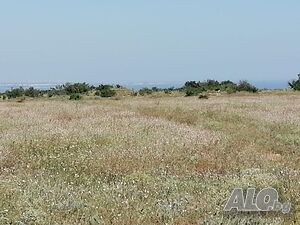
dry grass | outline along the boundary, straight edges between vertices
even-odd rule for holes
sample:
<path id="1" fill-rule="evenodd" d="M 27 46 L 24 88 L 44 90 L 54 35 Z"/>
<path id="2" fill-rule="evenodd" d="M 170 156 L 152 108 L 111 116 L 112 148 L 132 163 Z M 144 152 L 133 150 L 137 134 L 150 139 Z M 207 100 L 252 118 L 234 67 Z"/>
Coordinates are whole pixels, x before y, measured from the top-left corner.
<path id="1" fill-rule="evenodd" d="M 0 101 L 0 224 L 191 224 L 247 224 L 286 224 L 299 223 L 300 216 L 299 153 L 300 135 L 299 123 L 300 119 L 299 107 L 300 96 L 291 94 L 274 94 L 267 93 L 259 95 L 225 96 L 216 96 L 204 101 L 197 98 L 171 97 L 129 97 L 118 100 L 90 100 L 75 102 L 64 100 L 50 100 L 27 101 L 21 103 Z M 233 216 L 223 214 L 222 209 L 233 187 L 243 187 L 254 186 L 258 187 L 275 186 L 280 190 L 282 197 L 293 203 L 294 209 L 288 217 L 259 215 Z"/>

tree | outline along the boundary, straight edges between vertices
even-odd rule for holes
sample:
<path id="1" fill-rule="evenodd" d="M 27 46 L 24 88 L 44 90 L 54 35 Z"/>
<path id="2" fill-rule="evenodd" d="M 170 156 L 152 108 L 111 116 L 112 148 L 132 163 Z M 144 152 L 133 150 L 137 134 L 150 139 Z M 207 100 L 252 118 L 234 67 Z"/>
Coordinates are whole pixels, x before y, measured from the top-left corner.
<path id="1" fill-rule="evenodd" d="M 82 96 L 78 93 L 74 93 L 70 95 L 69 100 L 78 100 L 82 99 Z"/>
<path id="2" fill-rule="evenodd" d="M 298 80 L 294 80 L 288 83 L 291 88 L 296 91 L 299 91 L 300 89 L 300 72 L 298 75 Z"/>
<path id="3" fill-rule="evenodd" d="M 109 88 L 107 88 L 100 90 L 96 91 L 95 95 L 103 97 L 112 97 L 116 95 L 116 91 L 113 90 Z"/>
<path id="4" fill-rule="evenodd" d="M 151 95 L 153 92 L 153 90 L 148 88 L 143 88 L 139 90 L 139 95 L 143 96 L 147 95 Z"/>
<path id="5" fill-rule="evenodd" d="M 198 87 L 198 85 L 196 81 L 187 81 L 184 86 L 184 87 L 189 88 L 189 87 L 196 88 Z"/>
<path id="6" fill-rule="evenodd" d="M 86 83 L 75 83 L 73 84 L 67 83 L 64 85 L 63 86 L 65 90 L 68 95 L 77 93 L 80 94 L 86 93 L 91 90 L 91 87 Z"/>
<path id="7" fill-rule="evenodd" d="M 106 85 L 100 84 L 97 88 L 96 86 L 96 90 L 101 91 L 106 89 L 110 89 L 114 87 L 111 85 Z"/>
<path id="8" fill-rule="evenodd" d="M 240 91 L 244 91 L 256 93 L 258 90 L 258 89 L 247 81 L 243 80 L 244 81 L 240 81 L 237 88 L 239 92 Z"/>
<path id="9" fill-rule="evenodd" d="M 186 92 L 186 96 L 194 96 L 199 94 L 200 93 L 212 91 L 221 91 L 229 93 L 234 93 L 238 91 L 244 91 L 256 93 L 259 90 L 254 86 L 246 81 L 241 81 L 237 84 L 229 80 L 224 81 L 220 82 L 216 80 L 209 79 L 203 82 L 187 81 L 184 86 L 181 90 L 183 90 Z"/>
<path id="10" fill-rule="evenodd" d="M 5 93 L 6 95 L 9 99 L 12 98 L 22 97 L 24 94 L 24 90 L 21 86 L 20 88 L 11 89 L 10 91 L 6 91 Z"/>
<path id="11" fill-rule="evenodd" d="M 187 88 L 185 92 L 185 96 L 187 97 L 192 96 L 196 96 L 200 93 L 202 92 L 198 90 L 200 89 L 194 88 Z"/>
<path id="12" fill-rule="evenodd" d="M 35 89 L 32 87 L 29 88 L 24 91 L 25 96 L 35 98 L 33 97 L 37 97 L 41 95 L 41 92 L 39 90 Z"/>

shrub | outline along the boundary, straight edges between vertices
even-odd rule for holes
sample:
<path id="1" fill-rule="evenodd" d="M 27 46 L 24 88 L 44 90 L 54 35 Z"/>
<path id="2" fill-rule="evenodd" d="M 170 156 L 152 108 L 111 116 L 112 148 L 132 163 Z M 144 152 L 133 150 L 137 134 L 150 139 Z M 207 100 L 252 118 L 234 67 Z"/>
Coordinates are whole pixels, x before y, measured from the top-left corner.
<path id="1" fill-rule="evenodd" d="M 143 96 L 152 94 L 153 92 L 153 90 L 148 88 L 143 88 L 139 90 L 139 95 Z"/>
<path id="2" fill-rule="evenodd" d="M 218 81 L 214 80 L 207 80 L 205 85 L 205 82 L 204 85 L 203 85 L 205 89 L 217 91 L 220 90 L 220 83 Z M 206 85 L 206 89 L 205 87 Z"/>
<path id="3" fill-rule="evenodd" d="M 56 95 L 65 95 L 67 94 L 65 88 L 64 89 L 65 85 L 58 85 L 54 88 L 50 88 L 52 89 L 48 90 L 48 96 L 51 95 L 51 96 Z"/>
<path id="4" fill-rule="evenodd" d="M 134 91 L 131 93 L 131 96 L 135 96 L 134 97 L 138 95 L 138 92 Z"/>
<path id="5" fill-rule="evenodd" d="M 24 91 L 24 95 L 30 97 L 34 98 L 39 96 L 41 95 L 41 91 L 38 90 L 33 88 L 34 87 L 31 87 L 29 88 Z"/>
<path id="6" fill-rule="evenodd" d="M 97 90 L 95 94 L 96 96 L 107 97 L 112 97 L 116 95 L 117 94 L 116 91 L 112 90 L 113 86 L 111 85 L 104 85 L 103 84 L 99 85 L 96 89 Z M 122 87 L 120 85 L 116 85 L 120 88 Z"/>
<path id="7" fill-rule="evenodd" d="M 95 95 L 103 97 L 112 97 L 116 95 L 116 92 L 114 90 L 107 88 L 104 89 L 96 91 Z"/>
<path id="8" fill-rule="evenodd" d="M 192 88 L 188 89 L 187 89 L 185 93 L 186 98 L 187 97 L 191 96 L 195 96 L 196 94 L 194 90 L 195 89 L 190 89 Z"/>
<path id="9" fill-rule="evenodd" d="M 7 98 L 6 94 L 5 96 L 4 94 L 2 97 L 3 100 L 6 100 Z"/>
<path id="10" fill-rule="evenodd" d="M 188 88 L 187 90 L 186 88 L 185 95 L 187 97 L 192 96 L 196 96 L 203 91 L 201 90 L 203 89 L 197 88 Z"/>
<path id="11" fill-rule="evenodd" d="M 229 94 L 237 92 L 238 88 L 238 85 L 233 82 L 229 80 L 225 81 L 222 81 L 220 84 L 220 90 L 223 91 L 227 92 Z"/>
<path id="12" fill-rule="evenodd" d="M 209 91 L 225 91 L 228 93 L 233 93 L 237 91 L 257 92 L 258 90 L 257 88 L 246 81 L 240 81 L 239 85 L 229 80 L 220 82 L 218 81 L 209 79 L 209 80 L 202 82 L 190 81 L 186 82 L 183 88 L 182 89 L 189 93 L 186 94 L 198 95 L 196 94 L 204 92 Z M 195 94 L 192 94 L 192 92 L 195 93 Z"/>
<path id="13" fill-rule="evenodd" d="M 200 87 L 198 85 L 199 81 L 198 83 L 195 81 L 187 81 L 184 86 L 185 87 L 195 88 Z"/>
<path id="14" fill-rule="evenodd" d="M 70 95 L 73 94 L 77 93 L 80 94 L 86 93 L 91 90 L 91 87 L 86 83 L 73 83 L 75 84 L 65 83 L 67 84 L 63 85 L 63 89 L 65 90 L 66 94 Z"/>
<path id="15" fill-rule="evenodd" d="M 293 90 L 300 91 L 300 72 L 298 75 L 298 79 L 297 80 L 293 80 L 293 81 L 288 83 L 291 89 L 292 87 Z"/>
<path id="16" fill-rule="evenodd" d="M 96 90 L 101 91 L 107 89 L 111 89 L 114 87 L 111 85 L 104 85 L 103 84 L 99 85 L 97 88 L 96 86 Z"/>
<path id="17" fill-rule="evenodd" d="M 47 93 L 48 98 L 49 97 L 50 98 L 54 96 L 54 92 L 50 91 Z"/>
<path id="18" fill-rule="evenodd" d="M 101 92 L 97 90 L 95 93 L 96 96 L 100 96 L 101 94 Z"/>
<path id="19" fill-rule="evenodd" d="M 156 87 L 152 87 L 152 91 L 155 92 L 161 91 L 160 90 L 160 88 Z"/>
<path id="20" fill-rule="evenodd" d="M 24 96 L 24 90 L 21 86 L 20 88 L 11 89 L 10 91 L 6 91 L 5 93 L 6 95 L 9 99 L 14 98 L 20 97 Z"/>
<path id="21" fill-rule="evenodd" d="M 235 87 L 228 87 L 225 89 L 226 93 L 231 94 L 236 93 L 237 92 L 237 88 Z"/>
<path id="22" fill-rule="evenodd" d="M 5 92 L 5 96 L 10 99 L 12 98 L 16 98 L 25 96 L 35 98 L 43 95 L 43 93 L 47 93 L 47 91 L 43 91 L 36 89 L 32 87 L 28 88 L 29 89 L 25 89 L 22 87 L 18 88 L 15 88 Z"/>
<path id="23" fill-rule="evenodd" d="M 71 94 L 69 99 L 72 100 L 78 100 L 82 99 L 82 96 L 78 93 L 73 93 L 75 94 Z"/>
<path id="24" fill-rule="evenodd" d="M 219 82 L 214 80 L 208 80 L 204 82 L 202 82 L 190 81 L 186 82 L 184 88 L 187 89 L 197 89 L 199 90 L 198 93 L 204 92 L 210 90 L 219 90 Z"/>
<path id="25" fill-rule="evenodd" d="M 237 87 L 238 91 L 243 91 L 252 92 L 254 93 L 258 91 L 258 89 L 254 86 L 252 85 L 248 82 L 244 80 L 245 81 L 240 81 Z"/>
<path id="26" fill-rule="evenodd" d="M 172 91 L 168 89 L 164 89 L 164 93 L 167 94 L 171 94 L 172 92 Z"/>

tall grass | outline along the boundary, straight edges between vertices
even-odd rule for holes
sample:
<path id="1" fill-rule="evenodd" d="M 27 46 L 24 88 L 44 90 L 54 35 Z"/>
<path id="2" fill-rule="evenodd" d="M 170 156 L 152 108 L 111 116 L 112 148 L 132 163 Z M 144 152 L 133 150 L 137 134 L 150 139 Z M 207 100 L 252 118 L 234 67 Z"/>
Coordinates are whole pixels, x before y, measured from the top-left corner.
<path id="1" fill-rule="evenodd" d="M 119 101 L 109 100 L 83 100 L 79 102 L 64 100 L 44 100 L 26 101 L 21 104 L 13 102 L 0 102 L 0 224 L 203 224 L 286 224 L 299 223 L 300 216 L 299 153 L 299 126 L 300 116 L 298 108 L 300 101 L 300 95 L 267 95 L 249 96 L 212 97 L 205 101 L 196 98 L 175 97 L 153 98 L 142 97 L 136 98 L 125 98 Z M 233 187 L 246 188 L 250 186 L 260 188 L 273 185 L 280 191 L 281 197 L 293 203 L 293 212 L 287 216 L 257 214 L 243 215 L 224 214 L 222 209 Z"/>

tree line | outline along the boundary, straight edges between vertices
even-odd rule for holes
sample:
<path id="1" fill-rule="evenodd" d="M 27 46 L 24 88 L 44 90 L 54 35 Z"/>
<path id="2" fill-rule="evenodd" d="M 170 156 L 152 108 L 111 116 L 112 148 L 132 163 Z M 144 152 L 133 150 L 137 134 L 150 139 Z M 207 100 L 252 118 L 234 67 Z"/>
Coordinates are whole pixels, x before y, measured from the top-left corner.
<path id="1" fill-rule="evenodd" d="M 86 95 L 92 92 L 94 96 L 108 97 L 112 97 L 116 95 L 115 89 L 121 88 L 121 85 L 102 85 L 96 86 L 90 85 L 84 82 L 85 83 L 68 83 L 61 85 L 57 85 L 56 87 L 46 90 L 42 90 L 31 87 L 26 89 L 22 87 L 17 88 L 13 88 L 1 94 L 3 99 L 9 98 L 7 99 L 22 97 L 29 97 L 33 98 L 45 96 L 49 97 L 58 96 L 69 96 L 70 100 L 78 100 L 82 98 L 82 95 Z"/>
<path id="2" fill-rule="evenodd" d="M 115 90 L 125 88 L 120 85 L 115 85 L 101 84 L 97 86 L 91 85 L 85 83 L 68 83 L 51 88 L 47 90 L 42 90 L 31 87 L 26 89 L 22 87 L 17 88 L 13 88 L 4 92 L 0 94 L 3 100 L 8 99 L 23 97 L 29 97 L 34 98 L 46 96 L 50 98 L 54 96 L 69 96 L 69 100 L 77 100 L 81 99 L 83 95 L 90 95 L 99 96 L 104 98 L 116 96 L 118 92 Z M 229 80 L 220 81 L 209 79 L 205 81 L 187 81 L 182 87 L 178 88 L 170 87 L 172 88 L 160 88 L 156 87 L 148 88 L 143 88 L 137 91 L 133 91 L 132 94 L 134 96 L 141 96 L 150 95 L 156 92 L 163 92 L 170 95 L 173 91 L 184 92 L 186 96 L 200 96 L 200 98 L 207 98 L 203 93 L 212 92 L 225 92 L 229 94 L 240 92 L 245 92 L 256 93 L 259 89 L 252 84 L 247 81 L 241 81 L 237 83 Z M 300 74 L 298 74 L 298 79 L 293 80 L 290 82 L 288 82 L 290 88 L 296 91 L 300 91 Z"/>

